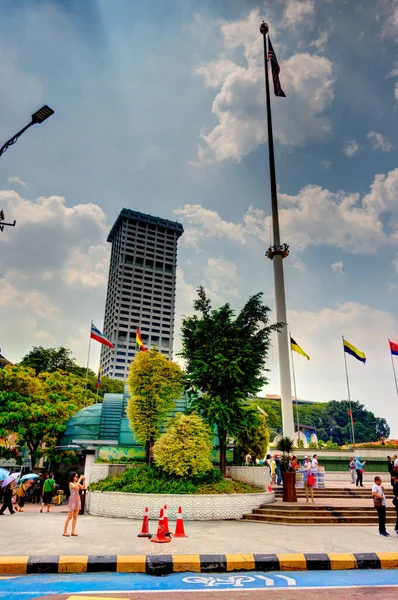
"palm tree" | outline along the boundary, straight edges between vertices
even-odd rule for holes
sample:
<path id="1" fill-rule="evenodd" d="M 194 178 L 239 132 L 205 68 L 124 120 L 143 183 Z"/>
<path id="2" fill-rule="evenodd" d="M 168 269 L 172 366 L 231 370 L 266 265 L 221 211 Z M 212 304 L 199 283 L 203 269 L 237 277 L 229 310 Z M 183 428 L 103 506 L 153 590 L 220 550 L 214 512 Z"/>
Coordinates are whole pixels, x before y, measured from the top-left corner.
<path id="1" fill-rule="evenodd" d="M 289 468 L 289 456 L 292 452 L 293 448 L 293 441 L 289 437 L 285 436 L 285 437 L 280 438 L 278 442 L 276 447 L 278 451 L 282 453 L 281 462 L 281 472 L 288 472 Z"/>

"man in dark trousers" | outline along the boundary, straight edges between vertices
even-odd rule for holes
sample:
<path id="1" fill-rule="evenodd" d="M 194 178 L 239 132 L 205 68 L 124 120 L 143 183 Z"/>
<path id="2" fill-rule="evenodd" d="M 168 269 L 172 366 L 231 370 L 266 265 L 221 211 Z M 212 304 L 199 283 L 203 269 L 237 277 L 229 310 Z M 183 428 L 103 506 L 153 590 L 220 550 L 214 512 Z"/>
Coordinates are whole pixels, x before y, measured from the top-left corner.
<path id="1" fill-rule="evenodd" d="M 395 479 L 394 468 L 394 464 L 392 460 L 391 461 L 391 456 L 387 456 L 387 467 L 390 477 L 392 487 L 394 484 Z"/>
<path id="2" fill-rule="evenodd" d="M 395 473 L 395 476 L 393 488 L 393 496 L 394 494 L 393 502 L 396 512 L 396 522 L 395 527 L 394 529 L 398 536 L 398 473 Z"/>
<path id="3" fill-rule="evenodd" d="M 12 506 L 12 494 L 13 496 L 12 485 L 14 484 L 8 484 L 3 491 L 4 501 L 3 505 L 0 511 L 0 515 L 3 515 L 7 507 L 10 513 L 10 514 L 14 514 L 14 510 Z"/>

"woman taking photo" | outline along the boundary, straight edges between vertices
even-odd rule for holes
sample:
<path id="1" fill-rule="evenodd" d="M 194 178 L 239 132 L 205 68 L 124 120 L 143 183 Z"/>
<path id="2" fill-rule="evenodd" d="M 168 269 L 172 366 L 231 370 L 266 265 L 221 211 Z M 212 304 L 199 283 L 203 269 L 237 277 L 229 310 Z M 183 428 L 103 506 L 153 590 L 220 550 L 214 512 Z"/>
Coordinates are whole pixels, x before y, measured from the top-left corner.
<path id="1" fill-rule="evenodd" d="M 81 502 L 79 493 L 81 489 L 82 490 L 86 489 L 85 478 L 84 474 L 80 476 L 76 473 L 72 473 L 69 478 L 69 484 L 70 496 L 68 506 L 68 515 L 65 522 L 63 536 L 70 537 L 67 531 L 69 523 L 72 519 L 72 528 L 71 535 L 75 536 L 79 535 L 75 533 L 78 515 L 81 508 Z"/>

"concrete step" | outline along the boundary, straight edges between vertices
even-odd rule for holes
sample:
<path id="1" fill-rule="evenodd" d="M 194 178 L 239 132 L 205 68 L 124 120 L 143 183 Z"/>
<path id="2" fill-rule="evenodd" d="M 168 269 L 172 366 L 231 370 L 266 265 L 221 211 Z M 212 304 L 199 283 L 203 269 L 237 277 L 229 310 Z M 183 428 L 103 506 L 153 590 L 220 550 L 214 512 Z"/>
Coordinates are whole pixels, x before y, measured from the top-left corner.
<path id="1" fill-rule="evenodd" d="M 281 518 L 290 517 L 307 517 L 307 516 L 315 518 L 322 517 L 352 517 L 356 518 L 372 516 L 376 516 L 376 512 L 372 508 L 370 512 L 365 508 L 361 511 L 351 511 L 347 509 L 318 510 L 311 510 L 305 511 L 293 510 L 289 512 L 275 510 L 269 511 L 262 509 L 256 509 L 252 511 L 252 515 L 277 516 Z M 395 511 L 387 511 L 387 515 L 396 518 Z"/>
<path id="2" fill-rule="evenodd" d="M 336 517 L 330 516 L 318 516 L 314 517 L 308 516 L 290 516 L 288 515 L 281 517 L 277 515 L 261 515 L 252 513 L 243 516 L 243 521 L 284 524 L 299 525 L 311 524 L 314 525 L 332 525 L 337 524 L 368 525 L 377 524 L 377 515 L 362 516 L 358 517 L 354 516 Z M 394 525 L 396 520 L 394 515 L 387 515 L 386 523 Z"/>
<path id="3" fill-rule="evenodd" d="M 323 490 L 314 489 L 314 496 L 318 497 L 335 498 L 367 498 L 371 497 L 371 490 L 370 488 L 365 491 L 349 491 L 334 492 Z M 297 497 L 305 497 L 305 490 L 298 489 L 300 490 L 296 490 Z M 275 493 L 275 497 L 279 498 L 283 496 L 283 491 L 276 490 Z M 385 492 L 386 498 L 392 498 L 393 496 L 392 492 Z"/>
<path id="4" fill-rule="evenodd" d="M 340 511 L 361 512 L 370 510 L 374 510 L 373 504 L 369 503 L 369 506 L 344 506 L 336 504 L 332 505 L 323 505 L 309 502 L 308 504 L 289 504 L 291 503 L 284 504 L 278 503 L 261 505 L 258 509 L 254 509 L 255 511 L 276 512 L 283 512 L 288 514 L 294 511 L 298 512 L 331 511 Z M 395 513 L 395 507 L 387 505 L 387 512 Z"/>

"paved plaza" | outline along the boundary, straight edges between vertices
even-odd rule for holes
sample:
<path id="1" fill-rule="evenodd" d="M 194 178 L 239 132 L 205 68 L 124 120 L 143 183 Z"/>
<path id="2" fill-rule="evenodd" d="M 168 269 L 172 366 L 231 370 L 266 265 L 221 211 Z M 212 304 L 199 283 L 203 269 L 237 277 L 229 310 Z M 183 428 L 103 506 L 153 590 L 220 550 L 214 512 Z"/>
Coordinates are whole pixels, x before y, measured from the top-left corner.
<path id="1" fill-rule="evenodd" d="M 189 538 L 181 539 L 174 539 L 169 544 L 158 544 L 136 537 L 141 527 L 141 521 L 105 518 L 86 515 L 79 517 L 77 531 L 80 536 L 75 538 L 62 536 L 63 523 L 66 516 L 64 507 L 57 508 L 57 512 L 39 514 L 30 507 L 27 512 L 10 516 L 6 514 L 1 519 L 1 535 L 0 555 L 54 555 L 89 554 L 93 555 L 130 554 L 250 553 L 339 552 L 390 552 L 398 550 L 398 538 L 390 527 L 392 535 L 388 538 L 379 537 L 377 526 L 322 526 L 292 526 L 232 521 L 210 522 L 185 522 L 185 528 Z M 157 522 L 150 522 L 150 531 L 156 533 Z M 175 523 L 170 523 L 171 531 Z"/>

